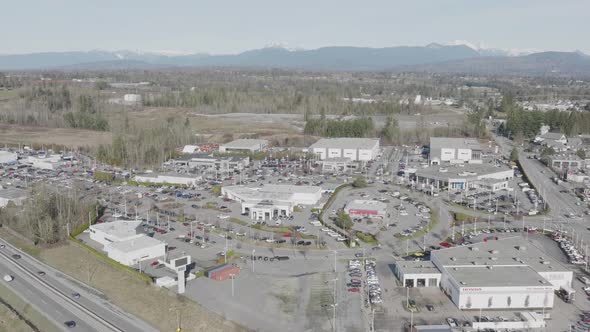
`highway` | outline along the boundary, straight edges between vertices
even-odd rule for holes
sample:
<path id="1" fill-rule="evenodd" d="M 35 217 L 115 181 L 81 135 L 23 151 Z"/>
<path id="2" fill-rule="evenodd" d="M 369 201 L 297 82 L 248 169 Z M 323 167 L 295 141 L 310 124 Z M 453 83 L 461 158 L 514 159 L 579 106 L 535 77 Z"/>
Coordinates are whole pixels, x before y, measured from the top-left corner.
<path id="1" fill-rule="evenodd" d="M 44 264 L 2 240 L 0 244 L 6 246 L 0 249 L 0 268 L 3 274 L 9 274 L 15 277 L 11 282 L 2 281 L 16 293 L 65 331 L 112 331 L 123 332 L 158 331 L 141 320 L 125 312 L 108 301 L 99 291 L 79 282 Z M 65 327 L 64 321 L 74 320 L 78 326 L 72 329 Z M 74 292 L 81 295 L 78 299 L 73 297 Z M 18 254 L 21 258 L 16 259 L 11 255 Z M 38 275 L 39 271 L 45 272 L 44 276 Z"/>

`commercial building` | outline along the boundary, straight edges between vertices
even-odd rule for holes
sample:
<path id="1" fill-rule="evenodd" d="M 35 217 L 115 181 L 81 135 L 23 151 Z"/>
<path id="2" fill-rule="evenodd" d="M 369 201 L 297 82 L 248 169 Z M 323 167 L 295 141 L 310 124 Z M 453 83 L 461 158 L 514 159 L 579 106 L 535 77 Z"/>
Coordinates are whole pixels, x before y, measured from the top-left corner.
<path id="1" fill-rule="evenodd" d="M 482 149 L 480 144 L 476 139 L 470 138 L 459 138 L 437 137 L 430 137 L 430 163 L 433 165 L 439 165 L 445 163 L 457 164 L 458 163 L 482 163 Z"/>
<path id="2" fill-rule="evenodd" d="M 353 162 L 348 158 L 341 157 L 337 158 L 329 158 L 322 160 L 318 161 L 318 164 L 320 164 L 323 172 L 345 173 L 345 172 L 353 170 L 357 168 L 358 164 Z"/>
<path id="3" fill-rule="evenodd" d="M 404 287 L 439 287 L 441 279 L 441 271 L 430 261 L 399 261 L 394 266 L 394 272 L 396 276 L 401 282 Z"/>
<path id="4" fill-rule="evenodd" d="M 362 138 L 324 138 L 311 145 L 308 150 L 316 155 L 321 160 L 336 158 L 346 158 L 352 161 L 369 161 L 377 158 L 380 150 L 380 144 L 378 139 Z"/>
<path id="5" fill-rule="evenodd" d="M 262 151 L 268 148 L 269 144 L 268 140 L 258 139 L 239 139 L 219 146 L 219 152 L 255 152 Z"/>
<path id="6" fill-rule="evenodd" d="M 165 254 L 165 243 L 150 237 L 144 234 L 137 234 L 137 229 L 140 225 L 142 221 L 115 221 L 111 222 L 90 225 L 89 229 L 90 239 L 95 241 L 102 245 L 104 250 L 109 257 L 121 263 L 129 266 L 134 265 L 143 260 L 164 256 Z"/>
<path id="7" fill-rule="evenodd" d="M 140 234 L 126 240 L 111 243 L 105 246 L 104 249 L 107 253 L 108 257 L 125 265 L 130 266 L 137 264 L 141 261 L 163 256 L 165 255 L 166 244 L 158 240 L 143 234 Z"/>
<path id="8" fill-rule="evenodd" d="M 249 165 L 250 161 L 249 157 L 245 156 L 215 156 L 212 154 L 202 154 L 187 154 L 176 159 L 172 162 L 177 166 L 184 167 L 191 170 L 198 170 L 204 172 L 208 172 L 212 171 L 222 173 L 229 173 L 241 171 Z"/>
<path id="9" fill-rule="evenodd" d="M 198 175 L 190 174 L 183 174 L 171 173 L 165 174 L 145 173 L 147 174 L 137 175 L 134 178 L 135 181 L 144 183 L 165 184 L 181 185 L 190 186 L 194 186 L 202 181 L 202 176 Z"/>
<path id="10" fill-rule="evenodd" d="M 8 151 L 0 151 L 0 164 L 13 164 L 17 162 L 18 157 L 17 153 Z"/>
<path id="11" fill-rule="evenodd" d="M 290 216 L 295 205 L 314 205 L 318 203 L 321 198 L 322 192 L 321 187 L 315 186 L 275 185 L 265 185 L 261 187 L 229 186 L 222 187 L 222 194 L 228 198 L 240 202 L 242 206 L 242 213 L 249 215 L 251 219 L 258 220 L 267 220 L 282 216 Z"/>
<path id="12" fill-rule="evenodd" d="M 430 263 L 398 261 L 394 270 L 400 272 L 395 274 L 402 277 L 406 286 L 421 287 L 421 283 L 413 283 L 406 280 L 418 279 L 434 279 L 436 274 L 432 267 L 436 267 L 440 273 L 440 281 L 439 286 L 460 309 L 488 309 L 493 310 L 547 308 L 553 308 L 554 292 L 561 289 L 571 290 L 573 273 L 560 263 L 521 237 L 516 237 L 500 240 L 493 240 L 462 246 L 432 251 Z M 424 286 L 435 285 L 429 281 Z M 424 265 L 416 269 L 416 264 Z"/>
<path id="13" fill-rule="evenodd" d="M 378 201 L 372 200 L 353 200 L 347 204 L 344 210 L 350 217 L 355 218 L 367 217 L 376 218 L 384 218 L 387 214 L 387 204 Z"/>
<path id="14" fill-rule="evenodd" d="M 450 165 L 446 167 L 440 166 L 432 166 L 416 170 L 415 175 L 417 184 L 427 189 L 450 190 L 466 190 L 470 188 L 482 188 L 486 190 L 495 191 L 507 189 L 509 185 L 508 181 L 514 178 L 514 170 L 505 166 L 497 167 L 491 164 L 473 164 L 465 165 L 461 164 L 459 165 Z"/>
<path id="15" fill-rule="evenodd" d="M 49 170 L 55 170 L 59 168 L 64 165 L 61 155 L 55 154 L 51 155 L 27 156 L 27 161 L 33 168 Z"/>
<path id="16" fill-rule="evenodd" d="M 0 208 L 7 206 L 11 202 L 16 205 L 20 206 L 28 196 L 26 191 L 21 189 L 13 188 L 7 189 L 0 189 Z"/>
<path id="17" fill-rule="evenodd" d="M 211 279 L 213 279 L 217 281 L 221 281 L 229 279 L 238 276 L 240 273 L 240 268 L 236 266 L 228 264 L 224 264 L 226 265 L 219 266 L 210 270 L 206 272 L 206 276 Z"/>
<path id="18" fill-rule="evenodd" d="M 561 171 L 566 170 L 576 170 L 581 169 L 586 167 L 586 160 L 582 159 L 575 153 L 561 153 L 557 154 L 549 155 L 543 158 L 543 160 L 547 165 L 549 167 L 555 170 Z"/>
<path id="19" fill-rule="evenodd" d="M 105 246 L 114 242 L 124 241 L 137 235 L 137 229 L 141 223 L 141 221 L 129 221 L 119 220 L 115 221 L 95 224 L 89 227 L 89 234 L 91 239 Z"/>

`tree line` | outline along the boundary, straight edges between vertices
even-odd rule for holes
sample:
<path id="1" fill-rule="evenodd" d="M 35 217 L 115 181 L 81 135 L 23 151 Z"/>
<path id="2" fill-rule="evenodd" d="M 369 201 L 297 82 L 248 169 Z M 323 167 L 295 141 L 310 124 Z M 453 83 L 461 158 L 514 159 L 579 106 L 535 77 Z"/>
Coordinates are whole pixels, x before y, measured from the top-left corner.
<path id="1" fill-rule="evenodd" d="M 58 191 L 43 184 L 32 186 L 31 195 L 20 208 L 11 203 L 5 208 L 0 209 L 0 223 L 9 227 L 37 244 L 49 245 L 60 242 L 68 237 L 67 230 L 72 231 L 88 221 L 90 216 L 95 216 L 98 210 L 97 206 L 92 202 L 80 199 L 81 193 L 74 189 L 70 191 Z"/>

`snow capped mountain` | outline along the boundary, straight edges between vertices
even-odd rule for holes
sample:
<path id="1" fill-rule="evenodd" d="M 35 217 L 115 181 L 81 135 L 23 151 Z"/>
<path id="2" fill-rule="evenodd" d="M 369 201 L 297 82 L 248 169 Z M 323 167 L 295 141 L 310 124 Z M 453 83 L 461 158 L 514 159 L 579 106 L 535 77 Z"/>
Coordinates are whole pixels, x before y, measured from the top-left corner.
<path id="1" fill-rule="evenodd" d="M 284 49 L 291 52 L 304 50 L 303 48 L 299 47 L 292 47 L 286 42 L 272 42 L 264 46 L 264 48 L 269 48 Z"/>
<path id="2" fill-rule="evenodd" d="M 463 45 L 468 47 L 478 52 L 483 56 L 522 56 L 540 52 L 544 52 L 545 50 L 529 48 L 519 49 L 521 48 L 506 49 L 489 47 L 489 46 L 482 42 L 472 42 L 465 40 L 456 40 L 449 42 L 442 44 L 444 45 Z"/>

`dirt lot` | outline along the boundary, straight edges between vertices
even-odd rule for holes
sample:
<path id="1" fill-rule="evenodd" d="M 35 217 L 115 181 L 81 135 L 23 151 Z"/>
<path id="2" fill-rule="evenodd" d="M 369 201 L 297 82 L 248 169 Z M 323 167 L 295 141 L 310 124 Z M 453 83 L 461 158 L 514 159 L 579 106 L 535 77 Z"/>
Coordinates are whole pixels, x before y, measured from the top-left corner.
<path id="1" fill-rule="evenodd" d="M 100 144 L 107 144 L 111 142 L 112 133 L 78 129 L 64 128 L 54 128 L 14 125 L 0 124 L 0 142 L 8 144 L 32 144 L 49 146 L 53 144 L 73 147 L 96 146 Z"/>
<path id="2" fill-rule="evenodd" d="M 41 251 L 40 257 L 43 261 L 67 274 L 88 284 L 103 292 L 110 301 L 149 323 L 161 331 L 172 331 L 176 329 L 176 309 L 180 309 L 183 331 L 245 331 L 245 329 L 232 322 L 226 320 L 222 317 L 211 312 L 194 302 L 166 291 L 144 283 L 128 273 L 117 269 L 75 244 L 71 244 Z M 91 276 L 88 280 L 89 271 Z"/>

